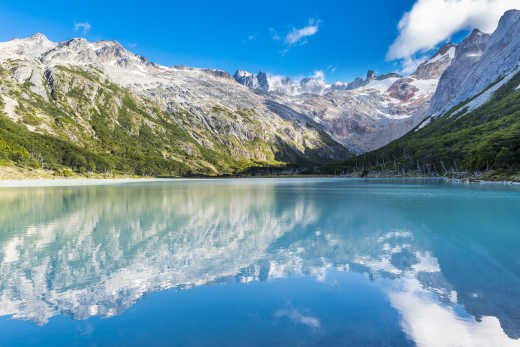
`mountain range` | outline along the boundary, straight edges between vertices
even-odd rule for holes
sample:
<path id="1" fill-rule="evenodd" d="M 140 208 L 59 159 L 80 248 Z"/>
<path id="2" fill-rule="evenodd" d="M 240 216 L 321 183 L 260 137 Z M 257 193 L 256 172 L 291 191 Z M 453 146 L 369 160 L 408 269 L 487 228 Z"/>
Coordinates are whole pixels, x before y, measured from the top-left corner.
<path id="1" fill-rule="evenodd" d="M 455 48 L 455 57 L 450 65 L 442 75 L 423 122 L 404 136 L 377 150 L 346 162 L 342 169 L 353 170 L 371 170 L 400 172 L 455 174 L 462 172 L 488 172 L 499 177 L 507 176 L 519 180 L 520 157 L 520 10 L 510 10 L 503 15 L 495 32 L 488 34 L 475 30 Z"/>
<path id="2" fill-rule="evenodd" d="M 179 66 L 161 66 L 129 51 L 115 41 L 89 42 L 83 38 L 53 43 L 41 34 L 0 43 L 0 165 L 47 169 L 62 174 L 75 172 L 122 173 L 142 175 L 217 175 L 243 172 L 255 167 L 315 167 L 345 160 L 342 168 L 358 167 L 356 155 L 369 152 L 361 157 L 370 166 L 399 161 L 401 168 L 420 167 L 419 160 L 435 168 L 447 159 L 467 168 L 482 168 L 484 160 L 489 168 L 491 158 L 503 149 L 513 162 L 518 149 L 515 130 L 516 114 L 506 126 L 503 116 L 514 115 L 517 92 L 516 79 L 520 57 L 520 11 L 512 10 L 505 13 L 494 33 L 488 34 L 475 30 L 459 44 L 446 44 L 408 76 L 393 73 L 378 75 L 373 71 L 350 82 L 327 83 L 320 74 L 297 80 L 264 72 L 254 73 L 238 69 L 233 76 L 226 71 Z M 494 153 L 481 158 L 467 159 L 468 152 L 481 154 L 480 145 L 471 140 L 470 149 L 461 150 L 456 144 L 469 138 L 465 134 L 454 135 L 455 130 L 468 131 L 466 121 L 474 122 L 473 114 L 497 99 L 497 93 L 508 100 L 493 120 L 512 133 Z M 415 140 L 421 137 L 421 145 L 436 154 L 418 152 Z M 447 149 L 434 146 L 439 139 L 448 136 Z M 486 112 L 478 126 L 489 123 L 490 113 Z M 403 152 L 402 143 L 414 142 Z"/>

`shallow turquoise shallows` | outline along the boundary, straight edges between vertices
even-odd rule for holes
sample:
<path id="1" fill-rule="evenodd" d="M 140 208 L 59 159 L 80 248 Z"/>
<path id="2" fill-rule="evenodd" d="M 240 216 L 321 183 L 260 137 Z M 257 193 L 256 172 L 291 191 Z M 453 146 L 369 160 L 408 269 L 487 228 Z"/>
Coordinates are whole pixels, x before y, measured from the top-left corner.
<path id="1" fill-rule="evenodd" d="M 26 188 L 0 188 L 0 346 L 396 346 L 520 346 L 520 187 L 489 185 L 459 185 L 429 180 L 282 179 L 179 180 L 139 183 L 68 187 Z"/>

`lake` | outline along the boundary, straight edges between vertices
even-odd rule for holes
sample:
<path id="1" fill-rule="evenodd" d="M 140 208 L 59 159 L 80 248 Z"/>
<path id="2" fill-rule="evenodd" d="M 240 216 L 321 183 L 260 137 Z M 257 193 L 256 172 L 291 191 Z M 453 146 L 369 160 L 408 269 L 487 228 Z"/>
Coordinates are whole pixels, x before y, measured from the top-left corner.
<path id="1" fill-rule="evenodd" d="M 450 184 L 437 180 L 379 180 L 310 178 L 306 179 L 244 179 L 178 180 L 121 184 L 67 187 L 0 188 L 0 346 L 435 346 L 520 346 L 520 188 L 511 186 Z"/>

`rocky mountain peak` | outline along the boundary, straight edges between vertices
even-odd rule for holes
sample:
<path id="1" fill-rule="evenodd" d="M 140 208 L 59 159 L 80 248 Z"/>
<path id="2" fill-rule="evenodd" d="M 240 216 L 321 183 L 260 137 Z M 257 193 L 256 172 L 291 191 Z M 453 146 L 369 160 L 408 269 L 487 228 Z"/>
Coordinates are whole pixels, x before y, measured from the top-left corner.
<path id="1" fill-rule="evenodd" d="M 27 38 L 28 39 L 39 41 L 49 41 L 47 37 L 44 34 L 40 33 L 36 33 Z"/>
<path id="2" fill-rule="evenodd" d="M 456 48 L 457 45 L 449 42 L 439 48 L 438 50 L 432 58 L 433 58 L 438 55 L 444 55 L 452 48 Z"/>
<path id="3" fill-rule="evenodd" d="M 28 57 L 32 59 L 36 59 L 43 53 L 55 47 L 56 43 L 49 41 L 46 36 L 40 33 L 37 33 L 30 36 L 20 39 L 15 38 L 10 41 L 0 43 L 0 59 L 16 58 L 21 59 Z"/>
<path id="4" fill-rule="evenodd" d="M 518 22 L 520 21 L 520 10 L 516 9 L 512 9 L 507 11 L 506 11 L 501 18 L 498 26 L 497 31 L 500 30 L 506 30 L 509 28 L 518 26 Z"/>
<path id="5" fill-rule="evenodd" d="M 258 80 L 256 76 L 251 72 L 238 69 L 235 73 L 233 77 L 239 83 L 247 87 L 254 89 L 258 88 Z"/>
<path id="6" fill-rule="evenodd" d="M 456 55 L 456 51 L 457 45 L 451 43 L 447 43 L 440 47 L 437 51 L 431 58 L 424 62 L 419 65 L 414 74 L 415 78 L 423 80 L 435 79 L 439 79 L 446 69 L 449 67 Z"/>
<path id="7" fill-rule="evenodd" d="M 460 57 L 469 58 L 476 58 L 480 57 L 485 49 L 490 37 L 490 35 L 482 32 L 478 29 L 474 29 L 469 36 L 464 39 L 458 46 L 456 51 L 456 55 Z"/>
<path id="8" fill-rule="evenodd" d="M 353 82 L 348 83 L 347 90 L 350 90 L 359 88 L 367 85 L 371 81 L 376 80 L 377 78 L 375 71 L 371 70 L 368 70 L 365 79 L 363 79 L 359 77 L 355 78 Z"/>
<path id="9" fill-rule="evenodd" d="M 90 42 L 83 38 L 72 38 L 74 39 L 59 43 L 54 47 L 41 55 L 41 61 L 46 64 L 90 64 L 103 67 L 111 70 L 115 66 L 134 70 L 143 68 L 146 66 L 155 66 L 146 59 L 139 55 L 133 53 L 124 48 L 119 42 L 106 40 L 94 42 Z"/>

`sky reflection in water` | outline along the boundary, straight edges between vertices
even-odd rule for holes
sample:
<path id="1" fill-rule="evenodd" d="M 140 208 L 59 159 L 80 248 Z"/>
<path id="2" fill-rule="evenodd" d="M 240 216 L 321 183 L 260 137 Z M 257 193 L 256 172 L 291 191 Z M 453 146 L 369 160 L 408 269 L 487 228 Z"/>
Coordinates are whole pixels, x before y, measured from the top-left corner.
<path id="1" fill-rule="evenodd" d="M 516 188 L 449 185 L 433 181 L 318 179 L 180 181 L 106 186 L 0 189 L 0 346 L 41 344 L 46 345 L 227 345 L 520 346 L 520 322 L 520 190 Z"/>

